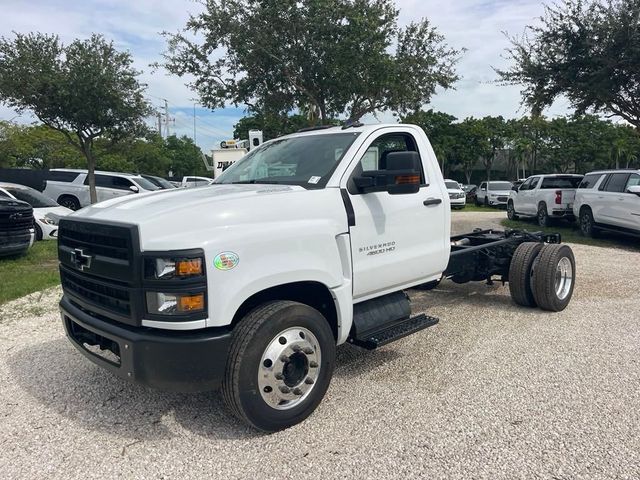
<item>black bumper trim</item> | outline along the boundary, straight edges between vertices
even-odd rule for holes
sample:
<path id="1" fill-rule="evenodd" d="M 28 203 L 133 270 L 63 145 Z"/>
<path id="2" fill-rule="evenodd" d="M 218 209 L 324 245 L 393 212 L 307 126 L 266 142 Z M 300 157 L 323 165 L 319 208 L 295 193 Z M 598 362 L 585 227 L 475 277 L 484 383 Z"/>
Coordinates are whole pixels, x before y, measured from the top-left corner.
<path id="1" fill-rule="evenodd" d="M 144 327 L 133 327 L 126 325 L 117 325 L 94 317 L 72 305 L 67 297 L 63 296 L 60 306 L 65 332 L 75 347 L 90 360 L 119 377 L 162 390 L 185 392 L 209 391 L 219 387 L 223 376 L 231 340 L 231 331 L 223 328 L 215 328 L 193 331 L 166 331 Z M 120 358 L 118 362 L 110 361 L 88 350 L 84 345 L 90 337 L 91 344 L 113 345 L 112 352 Z"/>

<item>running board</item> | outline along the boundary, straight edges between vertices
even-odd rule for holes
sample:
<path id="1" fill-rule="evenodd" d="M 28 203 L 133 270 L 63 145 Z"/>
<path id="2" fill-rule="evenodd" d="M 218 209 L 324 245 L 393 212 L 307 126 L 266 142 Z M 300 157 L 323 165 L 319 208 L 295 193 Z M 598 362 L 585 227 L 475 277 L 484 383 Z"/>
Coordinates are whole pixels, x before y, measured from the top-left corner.
<path id="1" fill-rule="evenodd" d="M 425 314 L 420 315 L 402 320 L 376 331 L 368 333 L 362 337 L 350 338 L 348 342 L 366 349 L 372 350 L 400 339 L 431 326 L 435 325 L 439 322 L 438 318 L 432 317 Z"/>

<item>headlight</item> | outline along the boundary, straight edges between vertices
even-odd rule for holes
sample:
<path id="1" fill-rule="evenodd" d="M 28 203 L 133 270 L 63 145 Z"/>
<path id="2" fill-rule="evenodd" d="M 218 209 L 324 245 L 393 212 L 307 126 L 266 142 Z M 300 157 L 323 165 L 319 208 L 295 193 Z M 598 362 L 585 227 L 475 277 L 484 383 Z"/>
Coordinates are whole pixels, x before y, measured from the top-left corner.
<path id="1" fill-rule="evenodd" d="M 164 279 L 172 279 L 176 278 L 180 279 L 201 276 L 204 274 L 203 267 L 204 262 L 200 256 L 196 258 L 148 258 L 145 263 L 145 275 L 147 278 Z"/>
<path id="2" fill-rule="evenodd" d="M 44 223 L 51 225 L 58 225 L 58 218 L 54 217 L 51 217 L 47 215 L 46 215 L 40 219 Z"/>
<path id="3" fill-rule="evenodd" d="M 147 311 L 151 314 L 170 315 L 182 315 L 190 313 L 195 313 L 204 311 L 205 307 L 205 300 L 204 293 L 190 294 L 174 293 L 152 292 L 146 292 Z"/>

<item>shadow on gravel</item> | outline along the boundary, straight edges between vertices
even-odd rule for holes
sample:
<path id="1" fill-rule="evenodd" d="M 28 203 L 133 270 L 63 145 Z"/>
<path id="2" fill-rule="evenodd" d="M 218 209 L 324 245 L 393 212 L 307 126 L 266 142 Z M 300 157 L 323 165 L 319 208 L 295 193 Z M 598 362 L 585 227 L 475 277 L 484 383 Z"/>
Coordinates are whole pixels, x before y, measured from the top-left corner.
<path id="1" fill-rule="evenodd" d="M 170 438 L 177 434 L 170 428 L 173 421 L 195 434 L 214 439 L 244 439 L 263 435 L 235 419 L 226 409 L 218 392 L 211 392 L 195 394 L 182 394 L 162 392 L 127 382 L 112 375 L 91 363 L 75 350 L 66 339 L 62 338 L 14 352 L 6 361 L 16 382 L 45 408 L 67 417 L 86 429 L 103 431 L 111 434 L 141 440 Z"/>
<path id="2" fill-rule="evenodd" d="M 17 384 L 40 403 L 42 408 L 51 410 L 70 419 L 84 428 L 139 440 L 159 440 L 174 437 L 177 433 L 170 428 L 173 421 L 193 433 L 211 439 L 246 439 L 264 435 L 236 419 L 225 407 L 220 392 L 210 392 L 194 394 L 183 394 L 158 391 L 128 382 L 112 375 L 88 361 L 71 346 L 66 339 L 62 338 L 13 352 L 6 361 Z M 355 377 L 373 370 L 401 356 L 398 352 L 391 350 L 366 351 L 349 345 L 338 347 L 335 377 Z"/>

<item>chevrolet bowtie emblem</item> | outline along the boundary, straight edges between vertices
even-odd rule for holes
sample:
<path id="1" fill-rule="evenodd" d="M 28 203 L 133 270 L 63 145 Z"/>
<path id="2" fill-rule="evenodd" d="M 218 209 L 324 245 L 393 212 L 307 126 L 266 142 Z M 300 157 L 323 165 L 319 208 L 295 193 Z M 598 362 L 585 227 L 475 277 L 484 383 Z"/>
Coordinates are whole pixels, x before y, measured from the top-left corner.
<path id="1" fill-rule="evenodd" d="M 82 249 L 76 247 L 71 253 L 71 261 L 75 267 L 81 271 L 85 268 L 89 268 L 91 264 L 92 257 L 90 255 L 86 255 Z"/>

